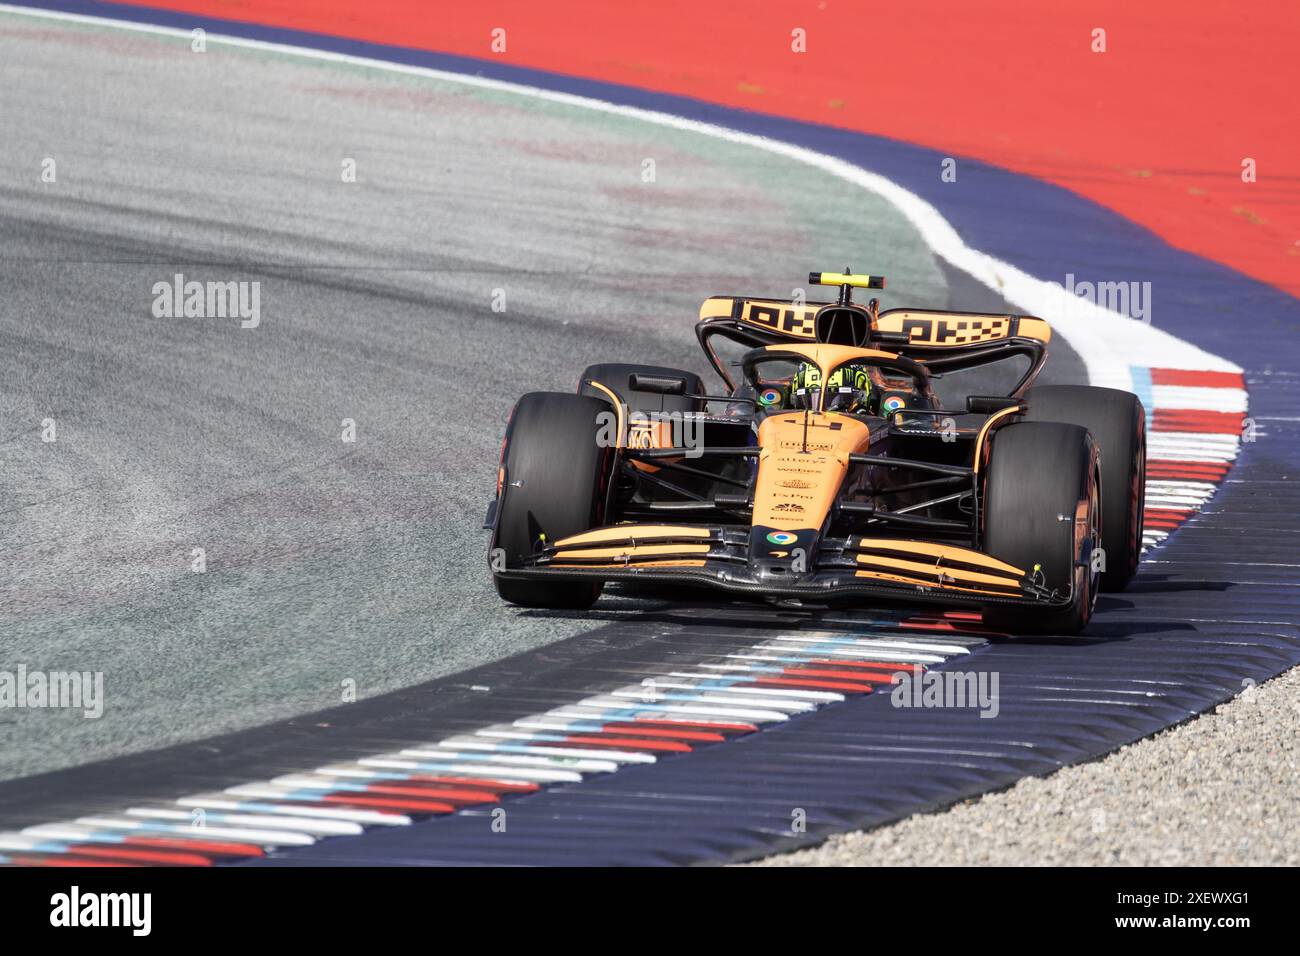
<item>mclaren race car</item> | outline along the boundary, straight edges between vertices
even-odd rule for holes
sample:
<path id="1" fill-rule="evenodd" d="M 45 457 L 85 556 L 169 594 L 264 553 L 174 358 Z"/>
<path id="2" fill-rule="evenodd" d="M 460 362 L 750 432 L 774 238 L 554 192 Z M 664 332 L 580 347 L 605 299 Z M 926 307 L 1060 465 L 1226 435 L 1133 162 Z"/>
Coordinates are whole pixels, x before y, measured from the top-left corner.
<path id="1" fill-rule="evenodd" d="M 811 284 L 839 287 L 836 301 L 823 303 L 721 296 L 704 301 L 696 335 L 723 387 L 710 392 L 692 372 L 651 366 L 600 364 L 585 369 L 575 393 L 534 392 L 517 401 L 506 428 L 494 500 L 488 510 L 490 567 L 501 598 L 526 607 L 589 608 L 610 580 L 705 586 L 730 595 L 797 605 L 915 601 L 981 609 L 987 625 L 1002 631 L 1076 633 L 1088 623 L 1099 590 L 1123 590 L 1135 573 L 1141 547 L 1145 488 L 1145 411 L 1135 394 L 1090 386 L 1032 386 L 1047 359 L 1049 324 L 1031 316 L 880 308 L 877 300 L 854 304 L 853 289 L 883 289 L 883 277 L 846 273 L 811 273 Z M 1018 357 L 1022 368 L 1007 395 L 969 395 L 942 408 L 933 383 L 945 375 Z M 720 345 L 740 357 L 725 361 Z"/>

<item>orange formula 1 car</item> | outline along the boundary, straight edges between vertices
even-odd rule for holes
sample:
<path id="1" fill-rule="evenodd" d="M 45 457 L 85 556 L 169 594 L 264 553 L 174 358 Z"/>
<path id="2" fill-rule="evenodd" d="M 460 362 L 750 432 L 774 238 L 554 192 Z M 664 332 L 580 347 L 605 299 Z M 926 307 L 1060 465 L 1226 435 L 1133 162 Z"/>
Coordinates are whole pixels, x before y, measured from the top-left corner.
<path id="1" fill-rule="evenodd" d="M 490 564 L 498 592 L 507 601 L 530 607 L 589 608 L 607 581 L 648 581 L 710 587 L 729 595 L 796 604 L 867 603 L 897 599 L 982 608 L 987 624 L 1004 631 L 1076 633 L 1088 623 L 1099 589 L 1122 590 L 1134 575 L 1140 551 L 1145 479 L 1145 411 L 1133 393 L 1086 386 L 1031 386 L 1046 361 L 1049 324 L 1029 316 L 880 308 L 852 302 L 853 288 L 883 289 L 882 277 L 845 273 L 813 273 L 810 282 L 840 288 L 833 304 L 715 296 L 702 305 L 696 336 L 726 388 L 709 395 L 696 374 L 658 367 L 601 363 L 585 370 L 576 393 L 537 392 L 524 395 L 512 411 L 486 526 L 491 529 Z M 941 376 L 1017 357 L 1025 370 L 1007 396 L 969 395 L 960 407 L 941 408 L 931 383 Z M 718 346 L 744 350 L 735 362 L 724 361 Z"/>

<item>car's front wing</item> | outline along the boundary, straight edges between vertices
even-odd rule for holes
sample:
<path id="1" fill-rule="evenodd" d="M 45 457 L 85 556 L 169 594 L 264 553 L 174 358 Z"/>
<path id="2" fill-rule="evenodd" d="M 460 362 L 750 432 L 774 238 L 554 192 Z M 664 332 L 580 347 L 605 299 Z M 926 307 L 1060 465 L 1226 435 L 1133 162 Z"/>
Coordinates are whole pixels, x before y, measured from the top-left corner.
<path id="1" fill-rule="evenodd" d="M 1068 606 L 1071 596 L 1042 588 L 1036 571 L 1020 569 L 971 548 L 923 540 L 856 536 L 824 540 L 808 560 L 806 568 L 785 568 L 775 573 L 769 563 L 749 561 L 749 527 L 623 523 L 550 542 L 521 565 L 496 570 L 502 577 L 559 580 L 651 581 L 708 587 L 757 599 L 796 599 L 814 601 L 882 599 L 968 605 L 1029 605 L 1047 608 Z"/>

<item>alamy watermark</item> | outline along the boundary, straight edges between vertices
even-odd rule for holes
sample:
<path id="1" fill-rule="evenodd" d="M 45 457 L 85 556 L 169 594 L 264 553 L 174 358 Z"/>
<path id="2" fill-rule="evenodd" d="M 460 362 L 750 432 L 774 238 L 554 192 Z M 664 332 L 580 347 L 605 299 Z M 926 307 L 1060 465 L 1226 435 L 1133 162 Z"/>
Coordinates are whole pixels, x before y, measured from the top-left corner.
<path id="1" fill-rule="evenodd" d="M 915 664 L 912 668 L 894 673 L 892 679 L 891 704 L 897 708 L 978 708 L 980 718 L 996 718 L 1000 710 L 999 684 L 1001 675 L 995 672 L 927 671 Z"/>
<path id="2" fill-rule="evenodd" d="M 670 448 L 684 449 L 683 457 L 696 458 L 703 456 L 703 418 L 696 412 L 646 412 L 634 411 L 627 414 L 625 447 L 633 449 Z M 597 414 L 597 429 L 596 442 L 598 447 L 617 447 L 619 436 L 619 416 L 610 410 Z"/>
<path id="3" fill-rule="evenodd" d="M 151 929 L 152 894 L 147 892 L 82 892 L 78 885 L 72 885 L 69 891 L 53 894 L 50 899 L 51 910 L 49 920 L 51 927 L 62 928 L 95 927 L 117 927 L 130 929 L 135 937 L 150 936 Z"/>
<path id="4" fill-rule="evenodd" d="M 1064 288 L 1071 300 L 1066 312 L 1074 312 L 1076 300 L 1089 303 L 1149 325 L 1152 320 L 1152 283 L 1148 281 L 1077 281 L 1074 273 L 1067 273 Z M 1088 317 L 1084 313 L 1079 317 Z"/>
<path id="5" fill-rule="evenodd" d="M 29 671 L 25 665 L 18 664 L 16 671 L 0 670 L 0 709 L 67 709 L 82 710 L 86 719 L 99 719 L 104 713 L 103 673 L 70 671 Z"/>
<path id="6" fill-rule="evenodd" d="M 171 281 L 164 280 L 154 283 L 152 290 L 154 298 L 151 310 L 154 318 L 239 318 L 241 328 L 247 329 L 258 328 L 261 318 L 260 308 L 261 286 L 260 281 L 186 281 L 184 274 L 176 273 Z"/>

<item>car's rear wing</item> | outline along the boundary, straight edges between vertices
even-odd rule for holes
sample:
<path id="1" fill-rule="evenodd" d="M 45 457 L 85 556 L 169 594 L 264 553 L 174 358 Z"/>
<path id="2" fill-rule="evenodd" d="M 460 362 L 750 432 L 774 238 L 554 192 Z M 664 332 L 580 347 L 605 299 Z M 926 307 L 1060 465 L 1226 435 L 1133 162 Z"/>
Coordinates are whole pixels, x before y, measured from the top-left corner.
<path id="1" fill-rule="evenodd" d="M 793 300 L 751 298 L 734 296 L 714 296 L 705 300 L 700 309 L 699 318 L 701 322 L 732 322 L 738 332 L 748 331 L 762 339 L 756 338 L 751 347 L 790 341 L 816 342 L 814 317 L 822 307 L 831 303 L 817 302 L 797 302 Z"/>
<path id="2" fill-rule="evenodd" d="M 959 347 L 986 343 L 1011 338 L 1030 338 L 1045 345 L 1051 340 L 1051 329 L 1047 322 L 1038 318 L 1024 315 L 907 309 L 902 308 L 888 310 L 879 314 L 874 323 L 876 331 L 885 335 L 906 335 L 906 347 L 930 349 Z"/>
<path id="3" fill-rule="evenodd" d="M 1016 355 L 1027 355 L 1031 366 L 1011 394 L 1019 394 L 1038 373 L 1046 359 L 1046 347 L 1051 338 L 1050 324 L 1036 317 L 1006 313 L 985 313 L 901 308 L 878 312 L 874 300 L 866 306 L 851 305 L 846 308 L 862 313 L 869 324 L 868 338 L 859 344 L 891 351 L 922 362 L 937 373 L 982 365 Z M 705 300 L 700 309 L 696 334 L 717 373 L 734 389 L 735 381 L 709 341 L 716 335 L 749 347 L 789 343 L 818 342 L 818 316 L 825 310 L 846 310 L 840 303 L 734 296 L 715 296 Z"/>

